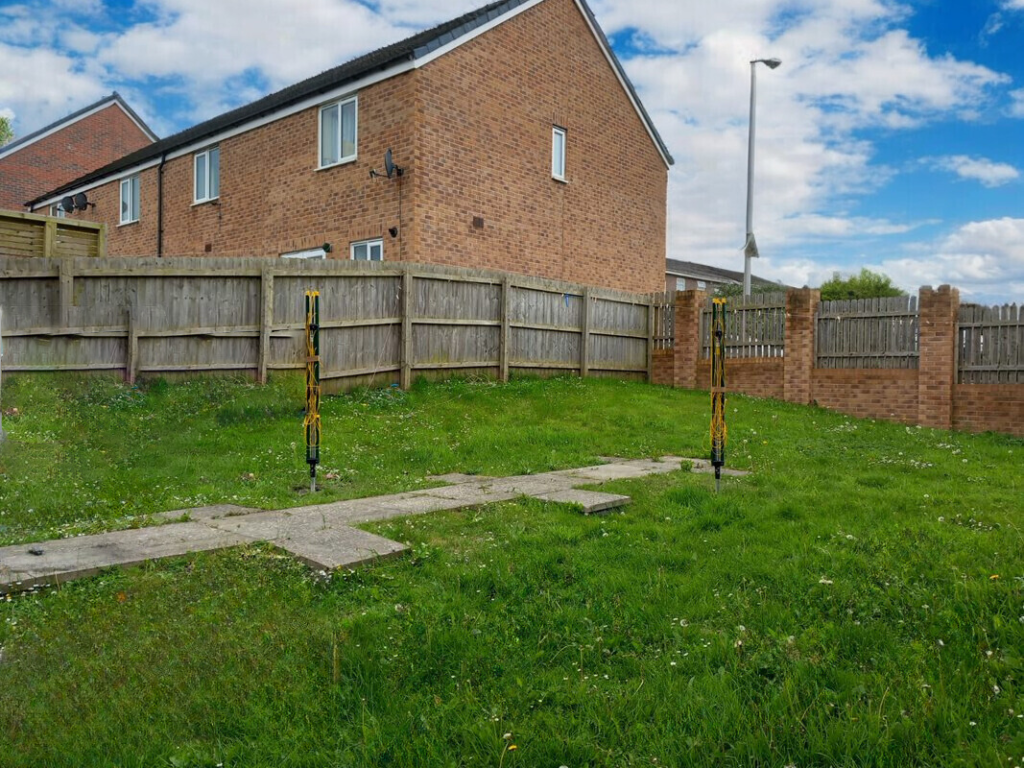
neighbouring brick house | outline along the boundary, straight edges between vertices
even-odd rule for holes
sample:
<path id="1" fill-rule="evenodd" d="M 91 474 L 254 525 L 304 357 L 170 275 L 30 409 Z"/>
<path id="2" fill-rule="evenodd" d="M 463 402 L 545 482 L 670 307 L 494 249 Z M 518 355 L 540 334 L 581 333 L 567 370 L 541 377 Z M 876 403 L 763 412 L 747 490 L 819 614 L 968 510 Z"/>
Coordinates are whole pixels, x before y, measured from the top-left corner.
<path id="1" fill-rule="evenodd" d="M 163 140 L 31 201 L 33 208 L 45 208 L 71 193 L 86 192 L 96 208 L 77 214 L 107 223 L 111 255 L 216 256 L 323 256 L 346 259 L 397 260 L 500 270 L 633 291 L 657 291 L 664 285 L 667 171 L 673 160 L 584 0 L 503 0 L 362 57 Z M 389 148 L 402 173 L 384 176 L 384 155 Z"/>
<path id="2" fill-rule="evenodd" d="M 667 259 L 665 270 L 665 288 L 667 292 L 698 290 L 714 294 L 718 288 L 727 285 L 743 285 L 743 271 L 733 271 L 702 264 L 672 259 Z M 752 285 L 776 285 L 780 291 L 785 291 L 787 287 L 752 274 L 751 279 Z"/>
<path id="3" fill-rule="evenodd" d="M 76 179 L 156 141 L 157 137 L 118 93 L 114 93 L 66 117 L 0 148 L 0 209 L 21 210 L 29 200 Z M 58 201 L 51 204 L 55 210 L 39 211 L 59 215 Z"/>

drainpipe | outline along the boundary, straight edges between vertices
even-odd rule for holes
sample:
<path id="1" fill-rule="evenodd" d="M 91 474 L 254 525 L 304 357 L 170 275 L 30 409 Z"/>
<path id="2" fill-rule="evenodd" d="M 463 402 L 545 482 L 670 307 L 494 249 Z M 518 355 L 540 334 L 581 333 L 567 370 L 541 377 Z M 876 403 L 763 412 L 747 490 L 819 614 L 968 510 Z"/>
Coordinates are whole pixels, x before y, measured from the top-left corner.
<path id="1" fill-rule="evenodd" d="M 161 155 L 161 160 L 158 169 L 158 208 L 157 215 L 158 219 L 157 248 L 157 258 L 163 258 L 163 196 L 163 174 L 166 161 L 166 153 Z"/>

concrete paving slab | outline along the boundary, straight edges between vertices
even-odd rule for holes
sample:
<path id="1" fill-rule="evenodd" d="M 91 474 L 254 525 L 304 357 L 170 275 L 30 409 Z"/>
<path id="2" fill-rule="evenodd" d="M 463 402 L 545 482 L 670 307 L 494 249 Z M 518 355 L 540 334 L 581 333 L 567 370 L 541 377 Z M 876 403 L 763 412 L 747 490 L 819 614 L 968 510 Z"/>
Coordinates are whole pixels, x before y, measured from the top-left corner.
<path id="1" fill-rule="evenodd" d="M 406 545 L 353 528 L 341 526 L 336 528 L 299 530 L 294 528 L 286 539 L 276 539 L 271 542 L 291 553 L 310 566 L 316 569 L 331 570 L 343 567 L 350 568 L 402 554 L 409 549 Z"/>
<path id="2" fill-rule="evenodd" d="M 580 483 L 576 478 L 548 473 L 536 475 L 504 478 L 481 486 L 482 489 L 490 493 L 511 493 L 517 495 L 524 495 L 535 496 L 539 494 L 556 492 L 569 489 Z"/>
<path id="3" fill-rule="evenodd" d="M 188 521 L 200 521 L 249 514 L 263 511 L 258 509 L 229 504 L 219 504 L 187 509 L 173 510 L 152 515 L 153 519 L 176 521 L 186 517 Z"/>
<path id="4" fill-rule="evenodd" d="M 428 479 L 445 482 L 452 484 L 457 484 L 479 482 L 484 482 L 495 479 L 489 476 L 475 475 L 454 472 L 442 475 L 430 476 Z"/>
<path id="5" fill-rule="evenodd" d="M 75 537 L 32 544 L 15 545 L 0 549 L 0 592 L 19 590 L 46 583 L 61 583 L 91 575 L 111 566 L 128 566 L 151 560 L 222 548 L 245 543 L 247 539 L 197 523 L 180 523 L 147 528 L 133 529 L 84 537 Z M 42 551 L 41 555 L 30 554 L 30 550 Z"/>
<path id="6" fill-rule="evenodd" d="M 480 504 L 506 500 L 513 498 L 520 494 L 514 491 L 506 490 L 490 491 L 489 486 L 473 484 L 463 484 L 431 489 L 428 494 L 433 497 L 463 501 L 469 504 Z"/>
<path id="7" fill-rule="evenodd" d="M 629 464 L 609 464 L 598 466 L 566 471 L 564 476 L 595 482 L 604 482 L 625 479 L 634 479 L 644 477 L 652 473 L 643 468 Z"/>
<path id="8" fill-rule="evenodd" d="M 583 509 L 583 513 L 587 515 L 608 512 L 631 502 L 631 498 L 625 495 L 611 494 L 589 491 L 572 489 L 563 491 L 557 491 L 537 496 L 540 500 L 580 505 Z"/>

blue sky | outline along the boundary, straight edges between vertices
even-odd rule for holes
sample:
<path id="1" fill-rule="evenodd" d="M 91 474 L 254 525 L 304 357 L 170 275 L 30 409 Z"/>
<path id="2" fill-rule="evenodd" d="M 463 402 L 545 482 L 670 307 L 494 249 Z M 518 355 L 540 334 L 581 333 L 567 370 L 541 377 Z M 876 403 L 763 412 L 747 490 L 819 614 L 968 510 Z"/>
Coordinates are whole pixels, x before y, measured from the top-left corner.
<path id="1" fill-rule="evenodd" d="M 954 283 L 966 299 L 989 303 L 1024 299 L 1024 0 L 604 0 L 590 2 L 677 161 L 669 177 L 669 257 L 742 269 L 750 59 L 777 56 L 785 63 L 774 72 L 758 67 L 758 120 L 754 223 L 761 254 L 754 273 L 796 285 L 817 285 L 834 271 L 883 270 L 910 291 L 922 284 Z M 119 0 L 0 0 L 0 113 L 13 118 L 15 133 L 22 136 L 117 89 L 160 135 L 166 135 L 480 5 L 477 0 Z"/>

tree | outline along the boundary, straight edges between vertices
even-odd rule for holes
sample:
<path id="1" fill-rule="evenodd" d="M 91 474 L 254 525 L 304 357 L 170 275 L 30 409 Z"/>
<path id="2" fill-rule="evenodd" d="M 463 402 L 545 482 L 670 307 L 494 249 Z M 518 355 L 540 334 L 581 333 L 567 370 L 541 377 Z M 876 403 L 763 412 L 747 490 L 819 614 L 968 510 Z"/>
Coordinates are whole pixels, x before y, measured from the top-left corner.
<path id="1" fill-rule="evenodd" d="M 852 275 L 844 279 L 839 272 L 834 272 L 832 278 L 821 285 L 820 290 L 821 300 L 827 301 L 904 296 L 906 292 L 892 284 L 891 278 L 881 273 L 874 272 L 863 267 L 859 274 Z"/>
<path id="2" fill-rule="evenodd" d="M 5 116 L 0 116 L 0 147 L 4 146 L 14 138 L 14 134 L 10 124 L 10 119 Z"/>

